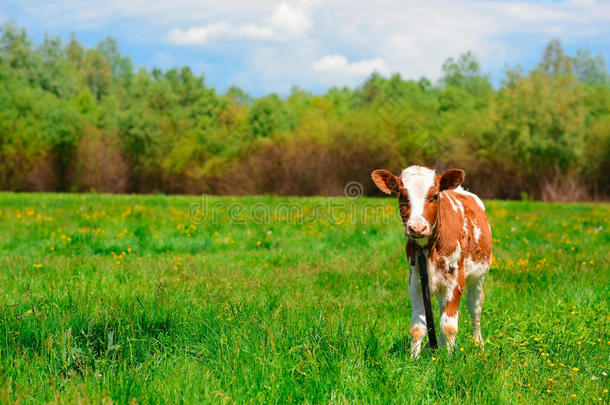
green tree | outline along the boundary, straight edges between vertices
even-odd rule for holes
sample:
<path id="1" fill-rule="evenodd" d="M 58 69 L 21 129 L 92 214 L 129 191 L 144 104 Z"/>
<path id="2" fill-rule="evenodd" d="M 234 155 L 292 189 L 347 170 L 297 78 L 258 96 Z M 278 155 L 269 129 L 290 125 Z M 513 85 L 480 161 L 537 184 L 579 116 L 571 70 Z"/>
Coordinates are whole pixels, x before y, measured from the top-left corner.
<path id="1" fill-rule="evenodd" d="M 578 49 L 576 56 L 572 60 L 572 65 L 574 69 L 574 72 L 580 81 L 588 83 L 607 84 L 610 80 L 610 76 L 606 67 L 604 55 L 600 54 L 593 56 L 590 50 L 584 49 Z"/>
<path id="2" fill-rule="evenodd" d="M 442 67 L 442 71 L 441 84 L 445 87 L 454 87 L 463 89 L 467 92 L 485 101 L 492 94 L 493 89 L 488 75 L 484 75 L 481 71 L 480 64 L 475 55 L 471 51 L 461 55 L 458 59 L 450 58 L 445 61 Z"/>
<path id="3" fill-rule="evenodd" d="M 558 39 L 554 39 L 549 42 L 544 51 L 542 59 L 538 66 L 538 69 L 550 76 L 572 74 L 572 65 L 571 60 L 564 52 L 561 43 Z"/>
<path id="4" fill-rule="evenodd" d="M 248 118 L 248 121 L 252 129 L 252 132 L 255 137 L 265 137 L 269 136 L 275 131 L 294 129 L 296 125 L 296 115 L 285 107 L 280 98 L 275 94 L 259 98 L 254 102 Z"/>

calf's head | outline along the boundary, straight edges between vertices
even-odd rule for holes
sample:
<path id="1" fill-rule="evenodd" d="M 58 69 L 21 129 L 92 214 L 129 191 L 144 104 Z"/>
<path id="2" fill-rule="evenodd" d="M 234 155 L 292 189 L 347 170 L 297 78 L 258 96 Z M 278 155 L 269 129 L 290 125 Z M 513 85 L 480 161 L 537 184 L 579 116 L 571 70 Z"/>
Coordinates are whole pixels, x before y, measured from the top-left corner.
<path id="1" fill-rule="evenodd" d="M 459 169 L 451 169 L 446 171 L 441 175 L 436 175 L 435 171 L 424 167 L 412 166 L 403 170 L 400 176 L 396 176 L 387 170 L 374 170 L 371 175 L 373 180 L 379 189 L 385 193 L 397 195 L 398 199 L 400 212 L 405 229 L 405 235 L 414 239 L 425 239 L 431 235 L 436 225 L 439 207 L 439 195 L 442 191 L 455 189 L 463 182 L 465 175 L 464 171 Z"/>

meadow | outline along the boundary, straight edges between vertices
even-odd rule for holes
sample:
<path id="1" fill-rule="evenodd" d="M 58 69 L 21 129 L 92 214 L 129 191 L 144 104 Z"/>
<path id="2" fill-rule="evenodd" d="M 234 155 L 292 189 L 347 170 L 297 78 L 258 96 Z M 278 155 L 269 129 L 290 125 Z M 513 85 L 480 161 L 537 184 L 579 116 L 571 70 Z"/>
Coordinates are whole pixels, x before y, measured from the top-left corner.
<path id="1" fill-rule="evenodd" d="M 486 280 L 482 322 L 484 353 L 470 340 L 470 319 L 462 305 L 456 351 L 423 352 L 418 362 L 409 360 L 410 307 L 407 288 L 408 267 L 404 254 L 405 239 L 393 199 L 357 198 L 212 197 L 203 201 L 197 197 L 1 193 L 0 198 L 0 402 L 9 403 L 115 402 L 120 403 L 364 402 L 369 403 L 609 403 L 610 356 L 610 204 L 549 204 L 534 202 L 486 201 L 494 238 L 494 264 Z M 206 206 L 204 218 L 199 205 Z"/>

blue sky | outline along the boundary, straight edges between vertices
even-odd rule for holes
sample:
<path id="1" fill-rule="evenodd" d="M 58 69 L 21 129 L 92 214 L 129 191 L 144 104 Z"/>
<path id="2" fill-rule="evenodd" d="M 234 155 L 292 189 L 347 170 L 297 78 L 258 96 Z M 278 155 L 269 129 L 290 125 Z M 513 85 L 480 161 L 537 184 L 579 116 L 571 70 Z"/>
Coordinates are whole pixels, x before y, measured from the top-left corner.
<path id="1" fill-rule="evenodd" d="M 552 38 L 559 38 L 570 55 L 580 48 L 586 48 L 610 61 L 610 1 L 581 0 L 551 1 L 500 0 L 494 1 L 466 0 L 441 0 L 419 1 L 372 0 L 222 1 L 192 0 L 107 0 L 94 3 L 84 1 L 0 0 L 0 21 L 15 19 L 38 44 L 46 34 L 67 39 L 73 31 L 84 45 L 92 46 L 108 35 L 118 40 L 122 52 L 131 56 L 137 66 L 168 68 L 187 65 L 199 74 L 204 73 L 208 83 L 221 91 L 233 83 L 255 96 L 271 92 L 287 94 L 293 84 L 314 92 L 321 92 L 334 85 L 358 86 L 374 69 L 385 76 L 398 71 L 403 77 L 417 79 L 422 76 L 436 80 L 444 59 L 471 50 L 478 56 L 485 72 L 490 74 L 496 85 L 502 79 L 504 68 L 518 64 L 529 70 L 539 61 L 545 44 Z"/>

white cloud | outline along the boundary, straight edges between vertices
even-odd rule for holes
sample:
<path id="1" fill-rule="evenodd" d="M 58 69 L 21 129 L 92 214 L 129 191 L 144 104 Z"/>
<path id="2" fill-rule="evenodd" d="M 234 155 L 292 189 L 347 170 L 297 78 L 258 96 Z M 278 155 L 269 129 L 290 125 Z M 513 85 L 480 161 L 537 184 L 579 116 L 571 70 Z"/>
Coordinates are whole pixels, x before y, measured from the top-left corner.
<path id="1" fill-rule="evenodd" d="M 312 22 L 310 17 L 303 9 L 292 6 L 287 3 L 280 3 L 275 9 L 269 19 L 270 25 L 281 31 L 294 36 L 300 35 L 306 33 L 311 28 Z"/>
<path id="2" fill-rule="evenodd" d="M 179 45 L 200 45 L 212 42 L 216 40 L 241 39 L 275 40 L 290 39 L 306 34 L 312 25 L 311 19 L 304 9 L 283 2 L 277 5 L 272 12 L 265 20 L 263 24 L 235 24 L 223 22 L 197 27 L 193 27 L 186 30 L 175 28 L 168 33 L 167 40 L 171 43 Z"/>
<path id="3" fill-rule="evenodd" d="M 170 43 L 181 45 L 193 45 L 202 44 L 219 39 L 272 39 L 277 35 L 271 28 L 258 26 L 251 24 L 241 26 L 237 26 L 227 23 L 218 23 L 203 27 L 196 27 L 185 30 L 174 29 L 169 32 L 167 38 Z"/>
<path id="4" fill-rule="evenodd" d="M 375 72 L 385 75 L 389 74 L 390 70 L 384 60 L 380 58 L 359 61 L 350 63 L 345 56 L 337 54 L 332 55 L 328 55 L 313 63 L 312 67 L 316 71 L 324 72 L 333 74 L 353 76 L 365 76 Z"/>
<path id="5" fill-rule="evenodd" d="M 610 32 L 610 2 L 601 3 L 590 0 L 561 2 L 547 1 L 537 2 L 501 0 L 486 2 L 474 0 L 431 0 L 427 2 L 398 2 L 386 0 L 379 0 L 373 3 L 358 0 L 354 0 L 351 7 L 333 3 L 323 10 L 318 10 L 315 31 L 326 32 L 332 31 L 336 39 L 340 38 L 341 48 L 329 49 L 322 54 L 348 53 L 367 58 L 373 56 L 381 58 L 393 70 L 408 78 L 418 78 L 424 76 L 434 79 L 438 78 L 443 61 L 447 58 L 471 50 L 480 58 L 484 71 L 501 72 L 506 63 L 523 63 L 525 58 L 539 57 L 543 47 L 552 37 L 558 37 L 566 44 L 587 44 L 587 38 L 604 38 L 607 45 Z"/>
<path id="6" fill-rule="evenodd" d="M 438 78 L 444 59 L 471 50 L 479 57 L 484 71 L 500 74 L 506 63 L 519 63 L 531 66 L 540 57 L 543 46 L 555 36 L 571 48 L 588 47 L 610 59 L 610 2 L 599 0 L 429 0 L 425 2 L 414 0 L 289 0 L 276 1 L 272 0 L 109 0 L 93 3 L 76 0 L 51 1 L 35 0 L 1 0 L 30 17 L 28 28 L 52 34 L 74 31 L 93 37 L 111 35 L 135 49 L 159 45 L 174 54 L 176 65 L 210 63 L 219 74 L 255 93 L 274 91 L 286 93 L 292 84 L 319 90 L 334 84 L 356 85 L 372 70 L 385 74 L 397 72 L 406 78 Z M 180 49 L 180 45 L 205 45 L 197 52 Z M 7 18 L 15 17 L 2 10 Z"/>

